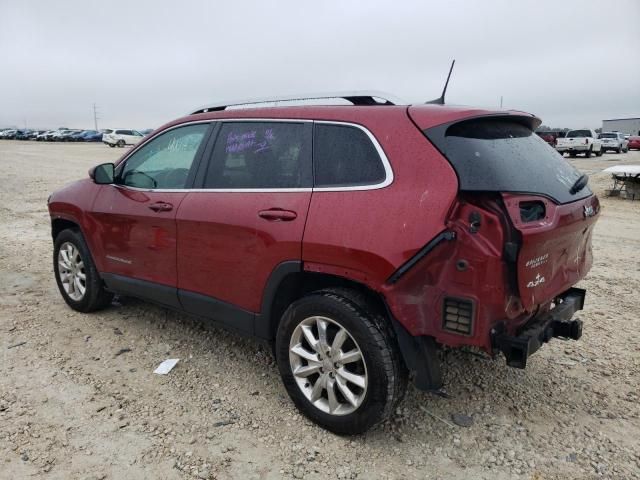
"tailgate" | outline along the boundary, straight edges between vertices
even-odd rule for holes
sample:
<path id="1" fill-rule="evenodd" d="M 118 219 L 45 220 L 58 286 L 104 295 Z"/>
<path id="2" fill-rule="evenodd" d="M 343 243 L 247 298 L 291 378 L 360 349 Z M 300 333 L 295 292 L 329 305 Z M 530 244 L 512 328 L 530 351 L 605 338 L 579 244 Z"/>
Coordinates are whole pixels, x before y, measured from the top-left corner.
<path id="1" fill-rule="evenodd" d="M 582 279 L 590 269 L 592 262 L 591 237 L 599 211 L 599 203 L 595 194 L 576 202 L 559 205 L 543 197 L 503 194 L 504 201 L 514 226 L 521 236 L 519 253 L 517 259 L 517 282 L 522 304 L 526 310 L 531 311 L 539 305 L 552 300 Z M 526 209 L 535 204 L 544 206 L 544 216 L 538 220 L 526 221 Z"/>

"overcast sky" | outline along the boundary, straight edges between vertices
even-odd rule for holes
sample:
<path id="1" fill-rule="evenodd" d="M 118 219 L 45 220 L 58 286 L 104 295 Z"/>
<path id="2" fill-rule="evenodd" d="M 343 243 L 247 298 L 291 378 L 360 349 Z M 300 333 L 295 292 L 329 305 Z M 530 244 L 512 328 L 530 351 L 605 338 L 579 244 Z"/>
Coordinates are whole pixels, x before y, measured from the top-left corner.
<path id="1" fill-rule="evenodd" d="M 448 103 L 498 107 L 503 95 L 504 107 L 534 112 L 548 125 L 563 127 L 600 127 L 602 118 L 640 117 L 640 1 L 442 1 L 434 2 L 386 1 L 178 1 L 28 1 L 0 0 L 0 126 L 93 128 L 92 103 L 99 105 L 99 127 L 154 128 L 201 105 L 215 101 L 306 92 L 373 89 L 386 91 L 415 102 L 439 96 L 452 57 L 457 60 L 447 97 Z"/>

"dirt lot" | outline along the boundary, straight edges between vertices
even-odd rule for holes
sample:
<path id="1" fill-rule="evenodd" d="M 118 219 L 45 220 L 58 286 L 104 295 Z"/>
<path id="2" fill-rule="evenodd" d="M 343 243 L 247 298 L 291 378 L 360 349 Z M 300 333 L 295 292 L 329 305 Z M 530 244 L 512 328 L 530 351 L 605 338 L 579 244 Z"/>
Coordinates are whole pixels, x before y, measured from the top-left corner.
<path id="1" fill-rule="evenodd" d="M 554 479 L 559 478 L 640 478 L 640 322 L 638 311 L 640 288 L 640 203 L 602 196 L 610 180 L 600 170 L 615 163 L 640 163 L 640 152 L 575 160 L 576 165 L 591 176 L 591 183 L 601 198 L 603 213 L 596 229 L 594 268 L 581 286 L 589 289 L 584 313 L 585 333 L 580 342 L 553 341 L 532 358 L 526 372 L 505 367 L 503 358 L 492 361 L 461 353 L 446 354 L 447 399 L 410 389 L 406 399 L 391 420 L 361 437 L 341 438 L 321 430 L 299 415 L 288 399 L 268 348 L 221 330 L 204 329 L 200 321 L 125 297 L 104 312 L 87 315 L 73 313 L 60 298 L 52 275 L 51 246 L 46 200 L 49 193 L 70 181 L 84 176 L 91 165 L 116 159 L 123 151 L 98 144 L 47 144 L 0 141 L 0 479 L 44 477 L 53 479 L 304 478 Z M 151 374 L 160 361 L 174 357 L 182 360 L 167 377 Z M 467 429 L 450 423 L 454 412 L 472 416 L 475 423 Z"/>

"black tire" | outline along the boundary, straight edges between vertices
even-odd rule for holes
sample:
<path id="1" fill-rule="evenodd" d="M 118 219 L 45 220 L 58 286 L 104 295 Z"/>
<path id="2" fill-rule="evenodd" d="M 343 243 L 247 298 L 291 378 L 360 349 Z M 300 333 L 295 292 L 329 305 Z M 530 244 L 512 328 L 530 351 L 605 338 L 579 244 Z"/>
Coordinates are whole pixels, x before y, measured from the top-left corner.
<path id="1" fill-rule="evenodd" d="M 601 157 L 604 153 L 604 149 L 601 148 L 597 153 L 596 155 L 597 157 Z"/>
<path id="2" fill-rule="evenodd" d="M 574 152 L 570 152 L 569 154 L 571 158 L 575 158 L 577 154 Z"/>
<path id="3" fill-rule="evenodd" d="M 125 142 L 124 140 L 120 140 L 117 142 L 117 146 L 120 148 L 123 148 L 125 146 Z"/>
<path id="4" fill-rule="evenodd" d="M 376 310 L 366 296 L 355 291 L 341 288 L 318 291 L 310 294 L 293 303 L 285 312 L 279 325 L 276 338 L 276 359 L 287 392 L 298 409 L 307 417 L 322 427 L 337 434 L 352 435 L 363 433 L 373 426 L 389 417 L 402 399 L 406 390 L 408 374 L 400 355 L 396 341 L 388 321 L 381 313 Z M 368 384 L 361 403 L 353 412 L 343 415 L 336 415 L 323 411 L 317 407 L 307 398 L 298 385 L 292 372 L 289 348 L 291 338 L 297 326 L 304 320 L 314 316 L 322 316 L 337 322 L 351 336 L 362 353 L 364 359 Z"/>
<path id="5" fill-rule="evenodd" d="M 109 147 L 114 148 L 115 146 L 115 144 L 109 144 L 108 143 Z"/>
<path id="6" fill-rule="evenodd" d="M 66 303 L 73 309 L 80 312 L 90 312 L 102 309 L 109 306 L 113 297 L 113 293 L 106 291 L 103 283 L 97 271 L 86 243 L 80 231 L 75 229 L 66 229 L 59 233 L 54 242 L 53 260 L 54 266 L 54 273 L 59 290 Z M 84 265 L 85 283 L 85 292 L 81 299 L 77 300 L 72 299 L 65 290 L 61 280 L 58 256 L 61 246 L 67 243 L 71 243 L 78 251 Z"/>
<path id="7" fill-rule="evenodd" d="M 585 153 L 585 158 L 590 158 L 592 155 L 592 147 L 590 147 Z"/>
<path id="8" fill-rule="evenodd" d="M 618 148 L 615 150 L 617 154 L 620 154 L 621 153 L 621 149 L 619 148 Z"/>

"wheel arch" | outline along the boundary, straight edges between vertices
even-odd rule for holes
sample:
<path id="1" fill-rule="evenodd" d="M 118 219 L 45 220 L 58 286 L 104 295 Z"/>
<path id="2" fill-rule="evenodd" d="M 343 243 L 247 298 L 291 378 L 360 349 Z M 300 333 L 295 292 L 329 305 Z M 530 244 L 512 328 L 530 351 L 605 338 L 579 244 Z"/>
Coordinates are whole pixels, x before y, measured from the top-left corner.
<path id="1" fill-rule="evenodd" d="M 407 369 L 414 373 L 413 382 L 418 389 L 425 391 L 439 390 L 443 385 L 443 376 L 440 362 L 437 354 L 438 348 L 434 338 L 426 336 L 414 337 L 406 329 L 391 313 L 382 294 L 357 281 L 333 274 L 304 271 L 301 261 L 282 262 L 272 273 L 265 288 L 260 312 L 255 317 L 254 332 L 256 336 L 273 344 L 282 314 L 291 303 L 314 291 L 337 287 L 348 288 L 364 295 L 371 304 L 389 324 L 395 335 L 395 340 Z"/>
<path id="2" fill-rule="evenodd" d="M 291 303 L 314 291 L 330 288 L 342 287 L 352 289 L 366 295 L 369 301 L 383 314 L 387 317 L 387 309 L 382 295 L 360 282 L 339 276 L 330 274 L 304 271 L 300 261 L 288 261 L 280 264 L 274 269 L 267 282 L 263 296 L 260 313 L 256 316 L 255 333 L 260 338 L 271 341 L 274 339 L 282 314 Z"/>
<path id="3" fill-rule="evenodd" d="M 52 237 L 54 241 L 57 237 L 63 230 L 70 229 L 82 230 L 79 223 L 75 221 L 64 218 L 58 217 L 52 219 L 51 224 L 51 229 Z"/>

